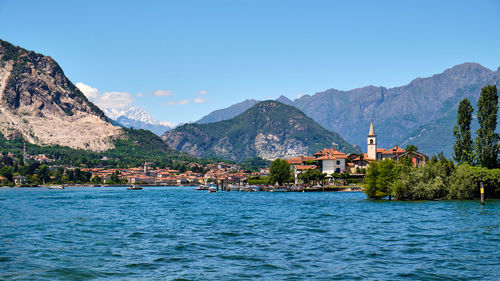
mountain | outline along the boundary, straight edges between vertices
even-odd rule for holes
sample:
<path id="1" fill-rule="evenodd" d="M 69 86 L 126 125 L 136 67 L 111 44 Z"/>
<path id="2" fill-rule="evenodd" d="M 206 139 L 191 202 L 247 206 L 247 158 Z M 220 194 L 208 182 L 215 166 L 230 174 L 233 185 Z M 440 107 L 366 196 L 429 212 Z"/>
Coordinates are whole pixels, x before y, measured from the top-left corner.
<path id="1" fill-rule="evenodd" d="M 474 105 L 477 101 L 482 87 L 491 84 L 500 85 L 500 69 L 493 71 L 476 63 L 465 63 L 453 67 L 431 77 L 415 79 L 407 85 L 393 88 L 369 86 L 348 91 L 343 91 L 332 89 L 312 95 L 306 95 L 294 100 L 292 104 L 321 125 L 330 130 L 340 132 L 348 142 L 357 144 L 364 148 L 370 119 L 373 119 L 378 138 L 379 147 L 390 147 L 396 144 L 416 144 L 424 153 L 431 154 L 443 151 L 450 156 L 453 144 L 452 128 L 456 121 L 456 109 L 459 102 L 464 98 L 469 98 Z M 234 109 L 230 107 L 225 109 L 218 110 L 217 116 L 233 117 Z"/>
<path id="2" fill-rule="evenodd" d="M 46 56 L 14 46 L 8 42 L 0 40 L 0 133 L 9 138 L 21 137 L 34 144 L 47 145 L 61 145 L 75 148 L 99 151 L 106 150 L 114 147 L 114 140 L 120 137 L 123 133 L 121 129 L 112 125 L 101 110 L 89 101 L 64 74 L 63 70 L 59 66 L 51 57 Z"/>
<path id="3" fill-rule="evenodd" d="M 334 142 L 340 150 L 346 152 L 360 152 L 359 148 L 354 147 L 345 141 L 339 134 L 326 130 L 293 106 L 289 106 L 276 101 L 264 101 L 253 106 L 248 110 L 232 119 L 206 124 L 199 124 L 193 123 L 183 125 L 165 133 L 162 137 L 172 148 L 204 158 L 217 157 L 239 161 L 255 157 L 271 160 L 277 158 L 289 157 L 312 154 L 326 147 L 331 147 Z"/>
<path id="4" fill-rule="evenodd" d="M 193 158 L 173 150 L 159 137 L 149 131 L 129 129 L 113 125 L 101 110 L 88 100 L 85 96 L 66 76 L 58 64 L 51 58 L 13 45 L 0 39 L 0 151 L 18 152 L 23 150 L 23 140 L 27 141 L 30 154 L 47 153 L 66 163 L 94 165 L 104 156 L 114 158 L 115 167 L 119 164 L 123 166 L 148 161 L 166 162 Z"/>
<path id="5" fill-rule="evenodd" d="M 277 99 L 275 100 L 284 104 L 293 106 L 293 101 L 292 101 L 288 98 L 282 95 Z"/>
<path id="6" fill-rule="evenodd" d="M 211 123 L 214 122 L 230 119 L 244 112 L 256 104 L 261 102 L 253 99 L 248 99 L 244 101 L 223 109 L 214 111 L 197 121 L 196 123 L 201 124 Z"/>
<path id="7" fill-rule="evenodd" d="M 167 122 L 159 121 L 152 116 L 146 112 L 141 108 L 129 107 L 131 108 L 119 109 L 105 109 L 103 110 L 107 116 L 122 125 L 128 128 L 142 129 L 149 130 L 159 136 L 160 136 L 165 132 L 171 129 L 167 124 Z"/>

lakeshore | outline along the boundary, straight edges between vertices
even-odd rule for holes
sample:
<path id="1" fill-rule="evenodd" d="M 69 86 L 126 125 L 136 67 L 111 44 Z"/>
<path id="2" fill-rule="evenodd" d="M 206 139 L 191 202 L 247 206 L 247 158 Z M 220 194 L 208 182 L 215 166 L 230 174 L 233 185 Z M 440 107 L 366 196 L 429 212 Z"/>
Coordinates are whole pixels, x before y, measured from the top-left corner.
<path id="1" fill-rule="evenodd" d="M 219 187 L 215 190 L 222 192 L 253 192 L 257 191 L 266 192 L 276 192 L 277 189 L 281 192 L 360 192 L 364 191 L 364 188 L 360 186 L 315 186 L 311 187 L 295 186 L 288 186 L 280 187 L 264 185 L 258 186 L 237 186 Z M 127 185 L 119 184 L 102 184 L 98 185 L 94 184 L 66 184 L 61 186 L 65 188 L 90 188 L 94 189 L 109 188 L 121 188 L 126 189 Z M 191 188 L 197 188 L 197 186 L 189 185 L 171 185 L 163 184 L 165 185 L 149 184 L 142 184 L 139 186 L 147 188 L 161 187 L 174 188 L 178 187 Z M 35 186 L 4 186 L 0 187 L 4 189 L 17 189 L 21 188 L 38 189 L 50 189 L 54 187 L 53 185 L 39 185 Z M 200 189 L 200 191 L 209 190 L 208 189 Z M 259 187 L 256 189 L 251 187 Z"/>

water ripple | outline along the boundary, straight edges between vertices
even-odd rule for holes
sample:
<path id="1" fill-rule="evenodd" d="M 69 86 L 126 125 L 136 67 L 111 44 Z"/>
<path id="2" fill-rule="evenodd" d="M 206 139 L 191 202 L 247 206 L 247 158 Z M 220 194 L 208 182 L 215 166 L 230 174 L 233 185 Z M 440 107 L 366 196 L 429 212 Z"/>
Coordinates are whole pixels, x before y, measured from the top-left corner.
<path id="1" fill-rule="evenodd" d="M 339 280 L 500 280 L 500 262 L 500 201 L 488 201 L 484 207 L 474 201 L 446 201 L 398 202 L 370 201 L 361 193 L 255 193 L 221 192 L 214 194 L 195 191 L 191 188 L 155 187 L 132 193 L 118 187 L 106 188 L 68 188 L 60 192 L 44 189 L 0 189 L 0 280 L 137 280 Z"/>

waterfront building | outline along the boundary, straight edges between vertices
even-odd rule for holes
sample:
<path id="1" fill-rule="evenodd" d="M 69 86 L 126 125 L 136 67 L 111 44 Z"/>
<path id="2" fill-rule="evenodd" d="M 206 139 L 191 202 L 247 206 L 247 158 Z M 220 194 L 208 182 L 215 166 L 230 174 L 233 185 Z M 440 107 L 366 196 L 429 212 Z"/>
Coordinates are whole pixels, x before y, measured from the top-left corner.
<path id="1" fill-rule="evenodd" d="M 369 132 L 367 138 L 367 153 L 352 160 L 356 167 L 362 168 L 366 168 L 370 162 L 376 161 L 380 161 L 386 159 L 392 159 L 396 161 L 399 161 L 407 157 L 412 157 L 412 163 L 416 166 L 424 165 L 426 160 L 428 158 L 425 154 L 418 152 L 408 152 L 404 149 L 396 145 L 395 147 L 387 149 L 377 147 L 377 136 L 374 129 L 373 121 L 371 119 L 370 124 Z"/>

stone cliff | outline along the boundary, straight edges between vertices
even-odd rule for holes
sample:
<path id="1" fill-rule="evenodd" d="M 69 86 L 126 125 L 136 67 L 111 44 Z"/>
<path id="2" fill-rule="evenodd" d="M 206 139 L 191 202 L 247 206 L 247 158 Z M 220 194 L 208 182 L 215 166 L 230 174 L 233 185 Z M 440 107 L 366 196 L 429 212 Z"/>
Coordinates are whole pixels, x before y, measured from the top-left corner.
<path id="1" fill-rule="evenodd" d="M 14 46 L 7 42 L 0 40 L 0 133 L 7 138 L 22 137 L 29 142 L 41 145 L 61 145 L 73 148 L 103 151 L 114 147 L 114 140 L 122 136 L 123 132 L 120 127 L 113 126 L 104 115 L 102 111 L 89 101 L 69 80 L 59 66 L 51 57 L 45 56 Z"/>

